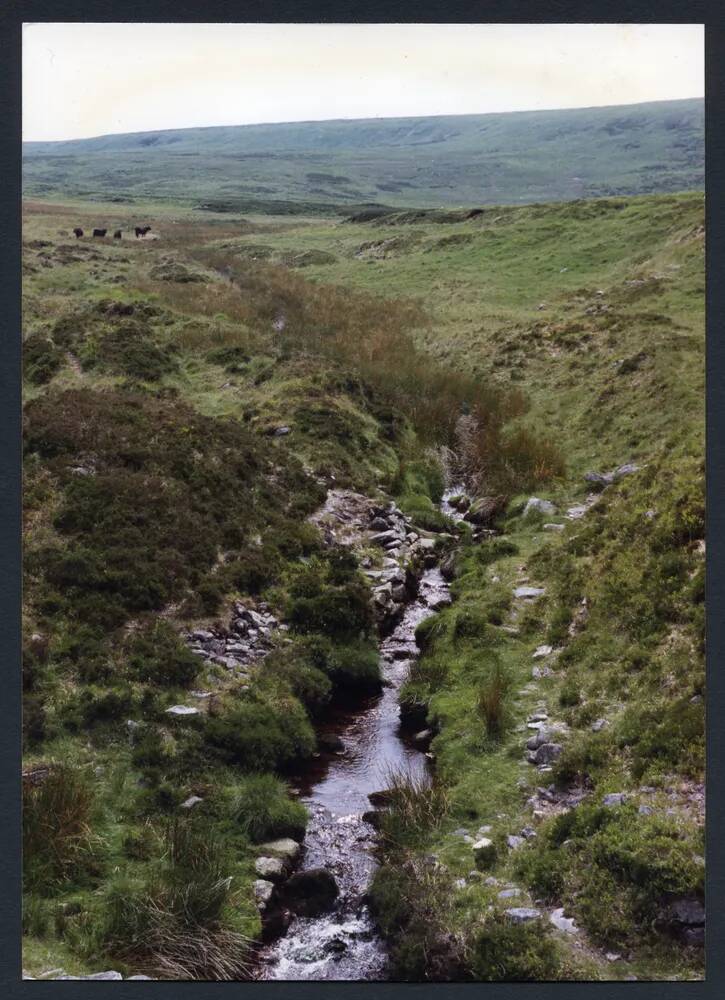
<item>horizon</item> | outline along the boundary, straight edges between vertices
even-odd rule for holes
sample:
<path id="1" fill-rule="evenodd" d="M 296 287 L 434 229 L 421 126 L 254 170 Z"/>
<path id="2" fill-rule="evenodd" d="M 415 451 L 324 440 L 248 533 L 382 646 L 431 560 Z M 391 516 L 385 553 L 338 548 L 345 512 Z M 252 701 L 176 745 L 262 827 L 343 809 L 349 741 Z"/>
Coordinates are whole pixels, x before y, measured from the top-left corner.
<path id="1" fill-rule="evenodd" d="M 464 112 L 457 114 L 382 115 L 371 117 L 345 117 L 314 119 L 281 119 L 277 121 L 242 122 L 225 124 L 185 125 L 170 127 L 152 128 L 127 132 L 108 132 L 75 138 L 51 140 L 22 140 L 22 145 L 41 144 L 58 144 L 70 142 L 82 142 L 108 138 L 112 136 L 141 135 L 155 133 L 186 131 L 200 131 L 233 128 L 272 127 L 282 125 L 330 124 L 348 122 L 366 122 L 434 118 L 464 118 L 519 114 L 544 114 L 554 112 L 597 110 L 632 107 L 645 105 L 695 101 L 704 101 L 704 96 L 694 96 L 646 101 L 589 105 L 576 105 L 558 108 L 523 108 L 504 111 Z"/>
<path id="2" fill-rule="evenodd" d="M 23 25 L 23 139 L 27 142 L 60 142 L 108 136 L 184 129 L 570 110 L 703 98 L 704 94 L 704 52 L 702 24 L 286 24 L 32 23 Z"/>

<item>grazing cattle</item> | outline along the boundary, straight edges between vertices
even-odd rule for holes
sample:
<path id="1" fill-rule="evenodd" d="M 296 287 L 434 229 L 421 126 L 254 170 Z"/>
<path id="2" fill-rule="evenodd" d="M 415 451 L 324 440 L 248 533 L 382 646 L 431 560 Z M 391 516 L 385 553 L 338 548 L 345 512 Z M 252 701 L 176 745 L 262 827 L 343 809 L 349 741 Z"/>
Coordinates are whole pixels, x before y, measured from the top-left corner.
<path id="1" fill-rule="evenodd" d="M 93 237 L 105 237 L 107 232 L 107 229 L 94 229 L 93 232 Z"/>
<path id="2" fill-rule="evenodd" d="M 113 234 L 113 238 L 120 239 L 122 238 L 122 230 L 116 230 Z"/>
<path id="3" fill-rule="evenodd" d="M 72 230 L 77 239 L 83 236 L 83 229 L 77 227 Z"/>
<path id="4" fill-rule="evenodd" d="M 146 226 L 144 227 L 135 227 L 135 234 L 137 238 L 141 237 L 145 237 L 146 234 L 151 230 L 151 226 Z"/>

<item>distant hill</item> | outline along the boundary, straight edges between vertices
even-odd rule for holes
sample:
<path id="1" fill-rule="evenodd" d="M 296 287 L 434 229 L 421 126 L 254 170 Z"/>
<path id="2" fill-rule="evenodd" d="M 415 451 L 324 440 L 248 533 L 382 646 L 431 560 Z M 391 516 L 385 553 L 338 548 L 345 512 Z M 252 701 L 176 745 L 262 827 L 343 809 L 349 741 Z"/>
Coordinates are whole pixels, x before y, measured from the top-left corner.
<path id="1" fill-rule="evenodd" d="M 377 203 L 406 207 L 520 203 L 687 190 L 704 187 L 704 100 L 694 99 L 599 108 L 434 117 L 351 120 L 186 129 L 104 136 L 81 140 L 23 144 L 25 195 L 32 197 L 68 196 L 107 200 L 164 199 L 202 205 L 221 211 L 346 210 L 355 205 Z"/>

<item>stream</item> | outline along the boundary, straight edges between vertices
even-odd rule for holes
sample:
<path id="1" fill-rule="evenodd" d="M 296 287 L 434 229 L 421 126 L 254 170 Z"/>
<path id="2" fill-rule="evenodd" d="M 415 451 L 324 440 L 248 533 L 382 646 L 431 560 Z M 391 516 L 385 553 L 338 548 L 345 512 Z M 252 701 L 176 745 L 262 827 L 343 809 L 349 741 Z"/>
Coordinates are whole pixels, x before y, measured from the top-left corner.
<path id="1" fill-rule="evenodd" d="M 320 732 L 340 737 L 344 750 L 321 754 L 299 784 L 300 800 L 308 807 L 309 819 L 299 871 L 323 867 L 334 875 L 340 891 L 333 910 L 315 918 L 295 917 L 284 935 L 262 950 L 260 980 L 385 980 L 388 953 L 364 900 L 375 866 L 376 830 L 361 817 L 371 808 L 368 794 L 388 787 L 391 772 L 406 772 L 419 777 L 428 773 L 428 757 L 405 740 L 400 728 L 398 693 L 409 672 L 411 661 L 419 654 L 414 638 L 415 626 L 450 601 L 449 588 L 437 566 L 423 571 L 416 597 L 408 603 L 398 625 L 380 644 L 383 692 L 351 708 L 338 710 Z M 445 514 L 460 517 L 449 505 L 450 489 L 440 505 Z"/>

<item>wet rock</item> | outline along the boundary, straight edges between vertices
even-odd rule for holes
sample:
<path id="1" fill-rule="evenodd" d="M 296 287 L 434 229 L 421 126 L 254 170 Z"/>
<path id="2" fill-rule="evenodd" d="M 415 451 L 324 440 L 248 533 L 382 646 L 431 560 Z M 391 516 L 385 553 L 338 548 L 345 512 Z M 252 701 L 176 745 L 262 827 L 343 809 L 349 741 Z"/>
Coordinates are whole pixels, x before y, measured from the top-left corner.
<path id="1" fill-rule="evenodd" d="M 412 736 L 412 742 L 419 747 L 424 747 L 428 745 L 435 734 L 432 729 L 425 729 Z"/>
<path id="2" fill-rule="evenodd" d="M 495 517 L 500 509 L 500 505 L 497 499 L 490 497 L 481 497 L 472 502 L 464 516 L 464 520 L 477 526 L 490 527 Z"/>
<path id="3" fill-rule="evenodd" d="M 515 924 L 519 924 L 529 922 L 541 918 L 541 912 L 537 909 L 529 907 L 516 907 L 504 911 L 508 919 Z"/>
<path id="4" fill-rule="evenodd" d="M 404 728 L 419 731 L 424 728 L 427 720 L 428 708 L 427 703 L 414 700 L 410 698 L 406 698 L 401 700 L 399 708 L 400 713 L 401 725 Z"/>
<path id="5" fill-rule="evenodd" d="M 317 738 L 318 748 L 327 752 L 339 752 L 344 750 L 344 744 L 342 740 L 338 735 L 329 733 L 330 734 L 320 734 Z"/>
<path id="6" fill-rule="evenodd" d="M 455 553 L 451 553 L 442 560 L 440 567 L 441 574 L 446 581 L 450 582 L 456 577 L 456 557 Z"/>
<path id="7" fill-rule="evenodd" d="M 320 915 L 331 910 L 339 893 L 338 885 L 330 872 L 322 868 L 315 868 L 293 874 L 283 886 L 283 893 L 285 901 L 290 910 L 298 915 L 311 917 Z"/>
<path id="8" fill-rule="evenodd" d="M 379 807 L 385 807 L 390 805 L 394 794 L 390 789 L 385 789 L 369 793 L 368 798 L 372 805 Z"/>
<path id="9" fill-rule="evenodd" d="M 706 914 L 704 906 L 698 899 L 682 899 L 673 904 L 670 908 L 669 915 L 671 920 L 682 925 L 691 926 L 703 925 L 705 922 Z"/>

